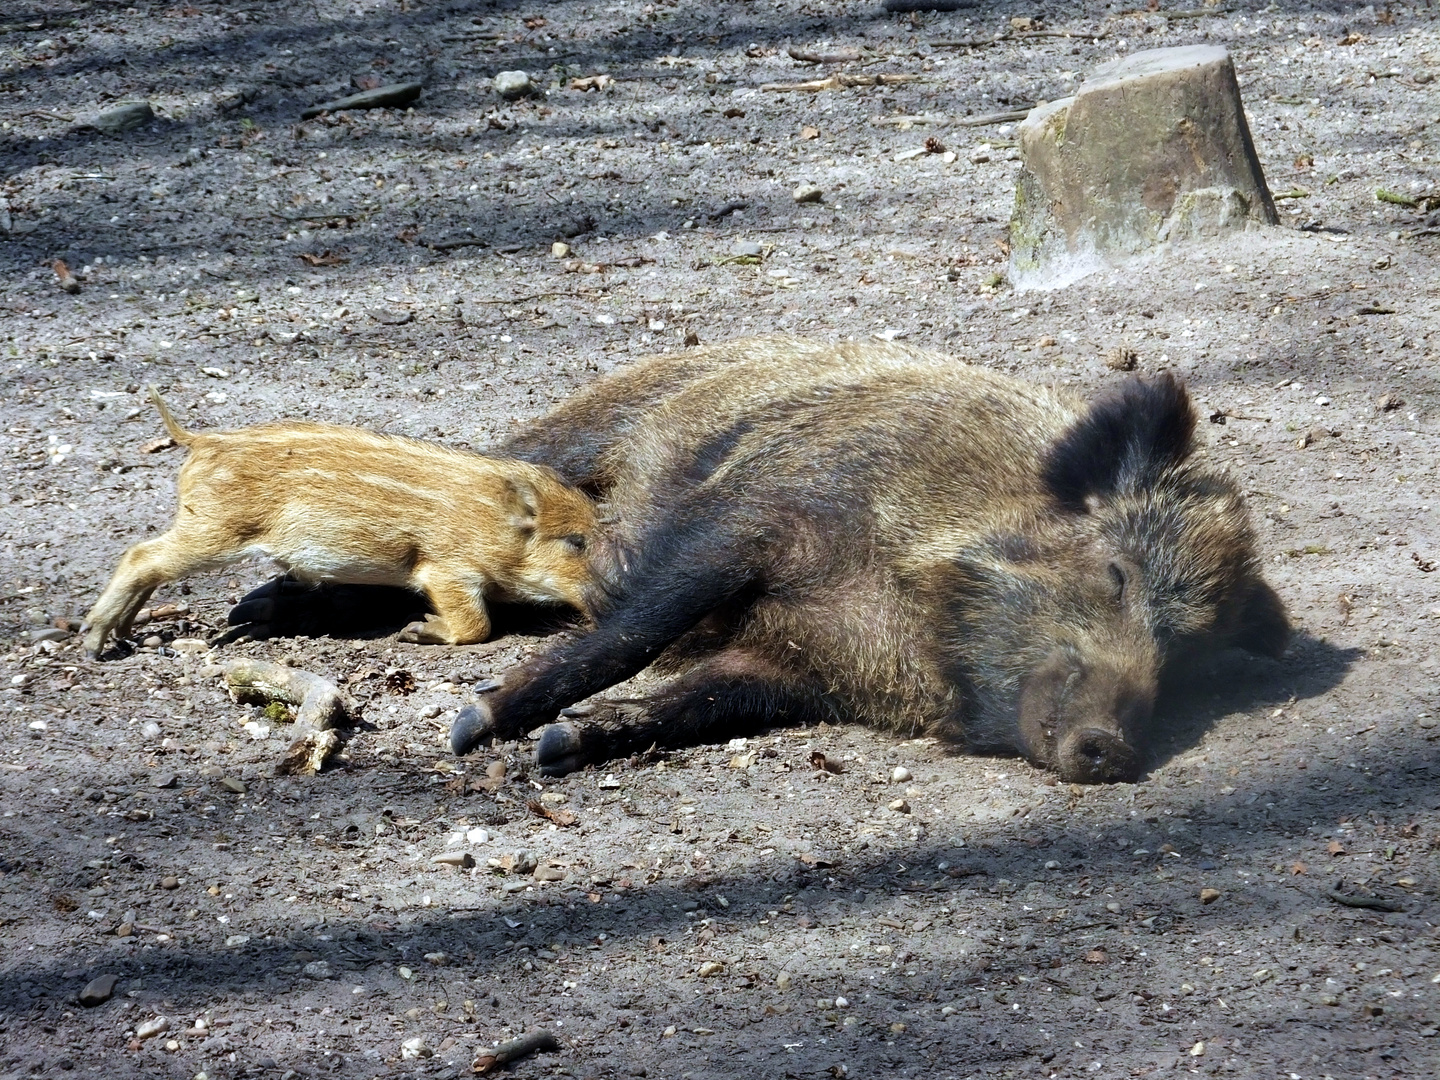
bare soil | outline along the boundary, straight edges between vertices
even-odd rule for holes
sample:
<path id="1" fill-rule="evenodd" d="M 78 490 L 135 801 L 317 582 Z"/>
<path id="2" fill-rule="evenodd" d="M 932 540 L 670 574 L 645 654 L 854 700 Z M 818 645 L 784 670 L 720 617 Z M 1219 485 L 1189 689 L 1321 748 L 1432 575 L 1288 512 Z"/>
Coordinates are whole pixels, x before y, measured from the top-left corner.
<path id="1" fill-rule="evenodd" d="M 1298 1079 L 1431 1076 L 1440 1057 L 1440 764 L 1436 764 L 1440 538 L 1436 531 L 1436 203 L 1440 187 L 1440 33 L 1433 5 L 1282 2 L 1178 19 L 1106 5 L 998 3 L 942 15 L 884 16 L 872 0 L 729 4 L 315 0 L 306 4 L 12 0 L 0 18 L 0 410 L 4 447 L 0 526 L 0 1076 L 459 1076 L 485 1046 L 539 1026 L 564 1047 L 508 1066 L 514 1077 L 1139 1076 L 1177 1072 Z M 82 661 L 76 637 L 41 632 L 86 611 L 124 547 L 168 523 L 178 451 L 146 452 L 161 427 L 140 393 L 153 382 L 194 427 L 308 416 L 483 448 L 587 382 L 639 355 L 759 331 L 901 337 L 978 363 L 1093 391 L 1119 378 L 1104 357 L 1130 347 L 1141 371 L 1182 373 L 1207 414 L 1206 451 L 1244 480 L 1273 581 L 1301 629 L 1281 663 L 1233 657 L 1171 696 L 1152 770 L 1140 784 L 1071 789 L 1017 760 L 976 758 L 858 728 L 796 730 L 540 782 L 526 742 L 456 762 L 443 739 L 469 688 L 544 645 L 543 622 L 469 649 L 400 645 L 392 632 L 218 643 L 210 653 L 178 653 L 173 639 L 220 638 L 229 605 L 272 573 L 261 565 L 196 579 L 154 598 L 189 610 L 141 629 L 160 641 L 99 665 Z M 1015 293 L 998 280 L 1015 168 L 1009 127 L 953 122 L 1059 97 L 1096 63 L 1140 47 L 1225 43 L 1236 61 L 1256 142 L 1286 222 L 1278 229 L 1181 249 L 1047 293 Z M 225 697 L 214 665 L 233 654 L 277 658 L 346 683 L 365 708 L 340 760 L 317 778 L 275 778 L 287 728 Z M 761 89 L 827 75 L 786 55 L 786 46 L 864 51 L 838 71 L 918 75 L 903 85 L 803 93 Z M 374 81 L 426 84 L 414 107 L 299 119 L 301 110 Z M 149 100 L 156 119 L 118 136 L 85 125 L 107 107 Z M 1015 16 L 1081 37 L 1017 36 L 964 49 L 934 41 L 994 38 Z M 540 92 L 512 103 L 494 96 L 492 77 L 529 70 Z M 119 979 L 108 1001 L 85 1008 L 80 990 L 107 972 Z M 954 153 L 894 160 L 932 138 Z M 51 260 L 73 270 L 79 293 L 61 291 Z M 473 854 L 472 870 L 433 862 L 446 851 Z M 821 203 L 792 201 L 801 182 L 824 189 Z M 157 1015 L 168 1031 L 135 1037 Z"/>

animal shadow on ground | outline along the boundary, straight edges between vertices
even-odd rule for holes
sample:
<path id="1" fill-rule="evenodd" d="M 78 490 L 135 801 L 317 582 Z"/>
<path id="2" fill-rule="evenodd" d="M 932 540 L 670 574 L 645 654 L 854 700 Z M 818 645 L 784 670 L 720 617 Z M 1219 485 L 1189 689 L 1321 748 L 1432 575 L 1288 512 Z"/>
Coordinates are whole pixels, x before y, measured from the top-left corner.
<path id="1" fill-rule="evenodd" d="M 1231 648 L 1167 673 L 1150 729 L 1148 769 L 1153 770 L 1199 744 L 1210 729 L 1225 715 L 1323 695 L 1340 684 L 1363 650 L 1342 647 L 1297 630 L 1284 658 L 1276 661 Z M 392 633 L 427 610 L 425 597 L 404 589 L 361 585 L 310 585 L 281 576 L 249 593 L 228 615 L 233 628 L 220 641 L 242 636 L 323 636 L 371 639 Z M 511 635 L 542 637 L 575 626 L 575 616 L 567 611 L 501 604 L 493 606 L 495 638 Z M 974 748 L 956 747 L 958 753 L 975 753 Z"/>
<path id="2" fill-rule="evenodd" d="M 296 637 L 330 637 L 354 639 L 373 639 L 393 634 L 408 623 L 432 611 L 424 595 L 399 587 L 382 586 L 310 584 L 282 575 L 247 593 L 228 613 L 230 628 L 215 643 L 225 644 L 241 638 Z M 574 625 L 576 615 L 568 609 L 486 602 L 492 621 L 492 640 L 513 635 L 541 638 Z"/>
<path id="3" fill-rule="evenodd" d="M 1199 744 L 1205 735 L 1223 716 L 1263 707 L 1322 696 L 1340 684 L 1364 650 L 1340 647 L 1302 631 L 1296 631 L 1283 659 L 1275 660 L 1230 649 L 1166 674 L 1151 728 L 1149 769 L 1153 770 Z"/>

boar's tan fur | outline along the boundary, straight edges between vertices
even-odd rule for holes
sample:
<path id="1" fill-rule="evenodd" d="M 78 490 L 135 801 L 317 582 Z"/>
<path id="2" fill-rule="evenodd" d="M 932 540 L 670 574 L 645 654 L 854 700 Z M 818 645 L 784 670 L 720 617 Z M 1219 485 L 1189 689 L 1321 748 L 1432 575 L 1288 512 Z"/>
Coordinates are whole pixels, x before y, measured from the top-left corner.
<path id="1" fill-rule="evenodd" d="M 229 431 L 191 433 L 180 427 L 153 389 L 151 394 L 173 439 L 191 451 L 179 474 L 177 520 L 165 535 L 131 546 L 87 619 L 84 647 L 97 656 L 111 632 L 124 636 L 144 601 L 159 585 L 253 555 L 268 555 L 303 580 L 404 586 L 426 594 L 435 614 L 406 628 L 401 637 L 418 642 L 460 644 L 484 641 L 490 633 L 486 596 L 525 602 L 562 602 L 584 610 L 588 576 L 586 546 L 596 524 L 593 506 L 585 495 L 566 486 L 549 467 L 456 451 L 429 443 L 340 426 L 290 422 Z"/>

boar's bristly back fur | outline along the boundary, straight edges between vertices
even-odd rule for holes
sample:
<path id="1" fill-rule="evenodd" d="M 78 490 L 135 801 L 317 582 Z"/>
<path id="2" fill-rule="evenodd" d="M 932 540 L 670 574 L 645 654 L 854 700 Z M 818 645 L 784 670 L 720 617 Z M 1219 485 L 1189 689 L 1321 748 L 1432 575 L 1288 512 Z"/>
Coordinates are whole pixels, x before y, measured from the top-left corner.
<path id="1" fill-rule="evenodd" d="M 650 746 L 730 738 L 762 723 L 842 717 L 979 746 L 1017 750 L 1077 781 L 1132 779 L 1141 769 L 1161 672 L 1184 654 L 1235 643 L 1278 654 L 1288 629 L 1280 602 L 1259 577 L 1252 530 L 1236 487 L 1195 454 L 1195 413 L 1183 385 L 1169 376 L 1127 382 L 1093 402 L 906 346 L 760 338 L 652 358 L 601 380 L 516 436 L 502 452 L 552 466 L 568 481 L 599 494 L 607 522 L 593 558 L 595 628 L 506 675 L 502 688 L 477 700 L 452 729 L 452 746 L 463 753 L 488 734 L 521 732 L 653 663 L 675 679 L 641 703 L 599 707 L 598 722 L 557 725 L 540 742 L 540 765 L 553 773 Z"/>

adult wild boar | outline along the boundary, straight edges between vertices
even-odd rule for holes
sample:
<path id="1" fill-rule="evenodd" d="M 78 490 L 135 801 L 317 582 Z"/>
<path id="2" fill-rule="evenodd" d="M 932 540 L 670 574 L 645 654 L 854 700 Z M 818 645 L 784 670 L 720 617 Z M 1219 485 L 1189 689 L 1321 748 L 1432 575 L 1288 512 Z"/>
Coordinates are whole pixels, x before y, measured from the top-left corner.
<path id="1" fill-rule="evenodd" d="M 452 749 L 463 755 L 489 735 L 514 736 L 655 663 L 676 678 L 642 701 L 601 702 L 580 719 L 550 725 L 538 745 L 541 769 L 554 775 L 648 747 L 718 741 L 785 721 L 856 720 L 990 750 L 1014 750 L 1078 783 L 1134 779 L 1140 772 L 1162 671 L 1190 654 L 1231 645 L 1274 656 L 1284 649 L 1289 627 L 1278 596 L 1259 576 L 1251 528 L 1237 487 L 1194 454 L 1195 413 L 1183 385 L 1170 376 L 1130 380 L 1092 401 L 898 344 L 838 344 L 763 337 L 649 359 L 602 380 L 515 436 L 501 452 L 554 468 L 566 481 L 603 497 L 610 526 L 592 546 L 594 627 L 549 648 L 461 712 L 452 729 Z"/>

